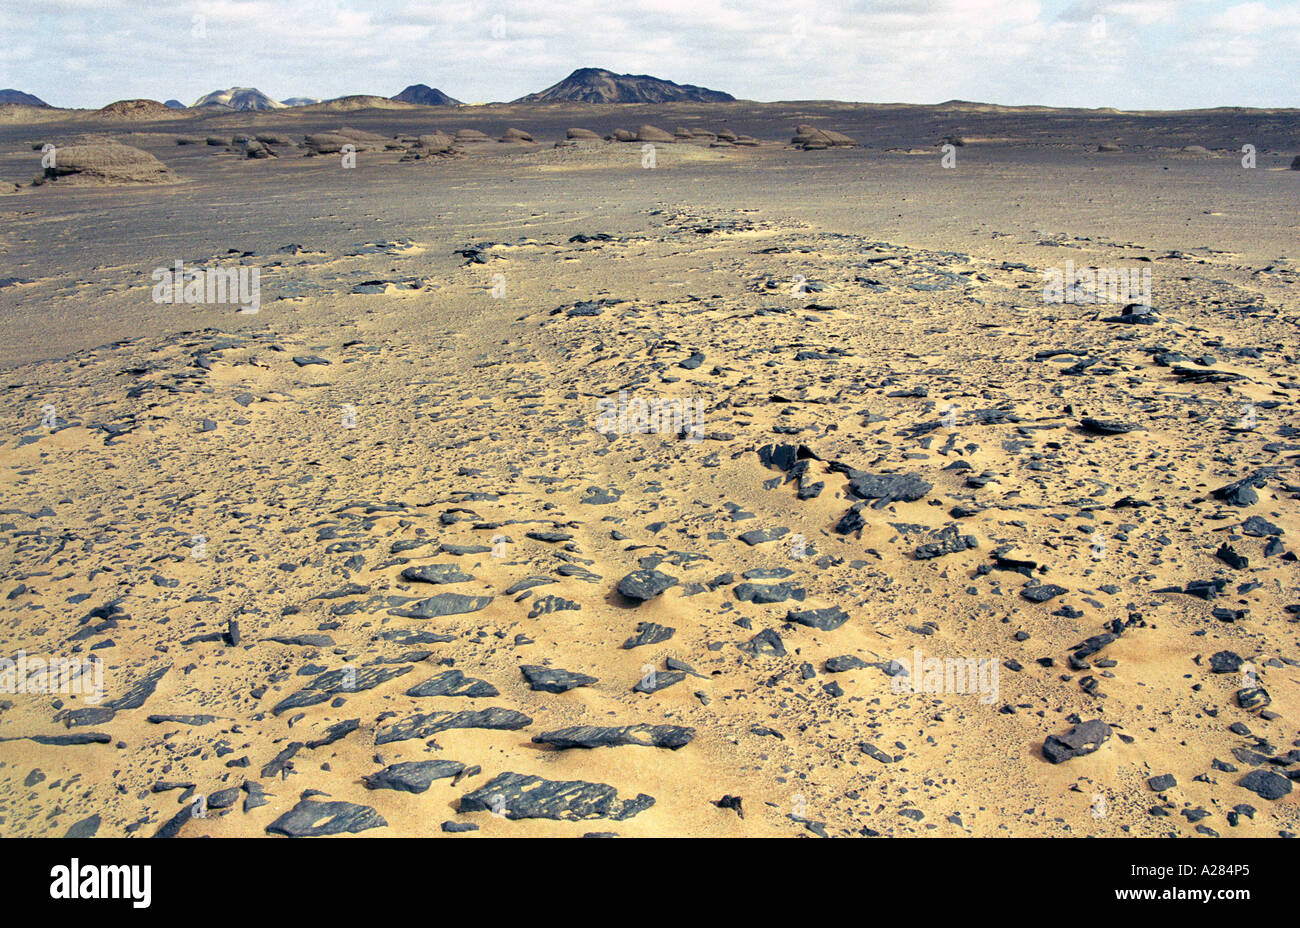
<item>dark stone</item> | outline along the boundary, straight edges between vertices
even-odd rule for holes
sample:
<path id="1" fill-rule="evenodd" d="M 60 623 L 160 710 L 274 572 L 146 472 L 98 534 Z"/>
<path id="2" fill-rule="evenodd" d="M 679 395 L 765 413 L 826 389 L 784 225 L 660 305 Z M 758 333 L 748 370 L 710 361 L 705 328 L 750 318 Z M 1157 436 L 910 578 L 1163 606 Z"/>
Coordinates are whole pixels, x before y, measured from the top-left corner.
<path id="1" fill-rule="evenodd" d="M 617 587 L 619 593 L 629 599 L 639 601 L 647 601 L 656 597 L 678 582 L 677 579 L 653 569 L 635 571 L 627 575 L 620 580 Z"/>
<path id="2" fill-rule="evenodd" d="M 1030 583 L 1023 588 L 1020 595 L 1031 602 L 1040 603 L 1048 601 L 1067 592 L 1065 588 L 1055 584 L 1042 584 Z"/>
<path id="3" fill-rule="evenodd" d="M 1249 687 L 1240 689 L 1235 694 L 1238 706 L 1243 709 L 1249 710 L 1262 709 L 1271 704 L 1271 697 L 1263 687 Z"/>
<path id="4" fill-rule="evenodd" d="M 465 573 L 455 564 L 433 564 L 429 565 L 414 566 L 404 569 L 401 574 L 403 579 L 414 582 L 421 582 L 433 584 L 449 584 L 469 581 L 475 579 L 472 575 Z"/>
<path id="5" fill-rule="evenodd" d="M 947 525 L 935 536 L 935 540 L 918 546 L 915 552 L 915 557 L 919 560 L 923 560 L 935 558 L 949 554 L 959 553 L 966 550 L 978 547 L 977 539 L 971 534 L 961 534 L 959 527 L 954 524 Z"/>
<path id="6" fill-rule="evenodd" d="M 91 838 L 95 836 L 101 824 L 101 817 L 97 814 L 93 814 L 88 817 L 79 821 L 71 826 L 65 834 L 64 838 Z"/>
<path id="7" fill-rule="evenodd" d="M 675 628 L 664 626 L 649 622 L 642 622 L 637 625 L 635 635 L 623 642 L 622 649 L 632 649 L 640 646 L 658 643 L 670 639 L 675 632 Z"/>
<path id="8" fill-rule="evenodd" d="M 415 715 L 404 721 L 380 730 L 376 733 L 375 744 L 382 744 L 405 740 L 430 737 L 445 730 L 467 728 L 509 730 L 518 730 L 532 724 L 533 720 L 519 711 L 495 707 L 491 707 L 480 710 L 468 710 L 457 712 L 446 711 Z"/>
<path id="9" fill-rule="evenodd" d="M 733 587 L 733 593 L 737 600 L 762 604 L 779 603 L 792 599 L 803 601 L 806 596 L 806 591 L 802 588 L 787 583 L 767 584 L 759 584 L 744 582 Z"/>
<path id="10" fill-rule="evenodd" d="M 418 602 L 405 608 L 389 610 L 391 614 L 402 617 L 415 618 L 431 618 L 470 613 L 482 610 L 490 604 L 494 597 L 489 595 L 477 596 L 448 592 L 444 592 Z"/>
<path id="11" fill-rule="evenodd" d="M 562 693 L 578 687 L 591 685 L 598 682 L 598 678 L 584 674 L 549 668 L 538 665 L 522 665 L 520 670 L 532 690 L 553 693 Z"/>
<path id="12" fill-rule="evenodd" d="M 656 800 L 645 794 L 626 800 L 619 799 L 615 787 L 604 784 L 581 781 L 553 781 L 506 771 L 482 787 L 461 797 L 460 812 L 492 811 L 514 820 L 537 818 L 570 821 L 604 818 L 620 821 L 629 819 L 653 805 Z"/>
<path id="13" fill-rule="evenodd" d="M 866 668 L 871 665 L 856 656 L 848 655 L 843 655 L 830 658 L 825 662 L 825 670 L 830 673 L 837 673 Z"/>
<path id="14" fill-rule="evenodd" d="M 266 832 L 293 837 L 312 837 L 345 833 L 356 833 L 378 827 L 386 827 L 387 823 L 373 808 L 342 801 L 318 801 L 303 799 L 292 809 L 282 815 L 266 827 Z"/>
<path id="15" fill-rule="evenodd" d="M 1055 765 L 1073 758 L 1082 756 L 1095 752 L 1111 735 L 1111 727 L 1101 720 L 1092 720 L 1075 725 L 1063 735 L 1049 735 L 1044 744 L 1043 756 Z"/>
<path id="16" fill-rule="evenodd" d="M 656 747 L 677 750 L 689 743 L 695 736 L 694 729 L 682 726 L 637 724 L 628 726 L 611 727 L 582 725 L 539 734 L 532 738 L 533 743 L 550 745 L 559 749 L 630 745 Z"/>
<path id="17" fill-rule="evenodd" d="M 1243 659 L 1234 652 L 1225 650 L 1216 653 L 1210 657 L 1210 664 L 1211 672 L 1218 674 L 1238 672 L 1243 663 Z"/>
<path id="18" fill-rule="evenodd" d="M 274 716 L 290 709 L 306 707 L 324 702 L 336 695 L 358 692 L 370 689 L 382 683 L 411 671 L 411 666 L 385 668 L 379 667 L 357 668 L 343 668 L 327 672 L 315 678 L 305 687 L 276 704 L 271 711 Z"/>
<path id="19" fill-rule="evenodd" d="M 1238 785 L 1255 793 L 1262 798 L 1270 800 L 1277 800 L 1289 794 L 1291 790 L 1291 782 L 1288 778 L 1270 770 L 1257 769 L 1250 772 L 1239 781 Z"/>
<path id="20" fill-rule="evenodd" d="M 686 672 L 669 670 L 657 671 L 646 673 L 633 688 L 634 692 L 650 694 L 660 691 L 683 681 L 687 676 Z"/>
<path id="21" fill-rule="evenodd" d="M 836 629 L 843 625 L 849 618 L 848 613 L 838 607 L 830 607 L 822 609 L 799 611 L 791 611 L 787 613 L 786 621 L 820 630 L 827 631 Z"/>
<path id="22" fill-rule="evenodd" d="M 1147 780 L 1149 788 L 1156 792 L 1162 792 L 1176 787 L 1177 783 L 1176 778 L 1171 774 L 1164 774 L 1151 777 Z"/>
<path id="23" fill-rule="evenodd" d="M 452 669 L 440 673 L 408 690 L 405 695 L 417 697 L 440 696 L 459 696 L 475 698 L 493 697 L 499 695 L 499 691 L 492 685 L 485 681 L 466 676 L 461 670 Z"/>
<path id="24" fill-rule="evenodd" d="M 1123 434 L 1134 430 L 1139 427 L 1115 420 L 1106 420 L 1084 417 L 1080 423 L 1083 430 L 1092 434 L 1105 436 Z"/>
<path id="25" fill-rule="evenodd" d="M 782 640 L 774 630 L 765 629 L 754 636 L 748 641 L 738 646 L 743 652 L 756 656 L 783 656 L 787 653 Z"/>
<path id="26" fill-rule="evenodd" d="M 362 777 L 368 789 L 388 789 L 412 793 L 421 793 L 426 791 L 434 780 L 455 777 L 467 768 L 464 764 L 449 760 L 425 760 L 393 764 L 376 773 Z"/>

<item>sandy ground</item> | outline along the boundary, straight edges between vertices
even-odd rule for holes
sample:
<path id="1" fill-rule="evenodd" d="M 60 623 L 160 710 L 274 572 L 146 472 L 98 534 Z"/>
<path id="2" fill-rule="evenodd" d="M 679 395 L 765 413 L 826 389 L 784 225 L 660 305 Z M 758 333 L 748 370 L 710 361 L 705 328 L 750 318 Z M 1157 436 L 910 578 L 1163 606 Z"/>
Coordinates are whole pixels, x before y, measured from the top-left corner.
<path id="1" fill-rule="evenodd" d="M 365 835 L 443 835 L 446 821 L 479 826 L 459 836 L 1275 835 L 1300 831 L 1300 641 L 1298 429 L 1300 173 L 1285 170 L 1300 143 L 1294 113 L 1121 114 L 789 104 L 729 105 L 238 115 L 110 126 L 86 116 L 0 126 L 0 178 L 23 184 L 39 170 L 40 143 L 93 131 L 152 152 L 185 180 L 165 187 L 27 188 L 0 198 L 0 484 L 1 654 L 103 660 L 104 701 L 67 693 L 1 693 L 0 834 L 260 835 L 304 798 Z M 401 161 L 402 151 L 361 152 L 350 170 L 334 155 L 246 161 L 224 146 L 175 145 L 175 136 L 274 130 L 294 137 L 343 125 L 399 137 L 440 128 L 529 129 L 539 145 L 483 143 L 459 158 Z M 1126 304 L 1044 302 L 1044 271 L 1074 267 L 1150 271 L 1154 323 L 1109 322 Z M 259 270 L 261 308 L 154 302 L 152 273 L 176 263 Z M 647 170 L 639 143 L 553 147 L 571 125 L 606 131 L 647 123 L 749 132 L 759 148 L 659 145 Z M 532 738 L 570 727 L 647 725 L 690 743 L 556 748 Z M 465 765 L 416 793 L 363 780 L 394 764 L 433 760 Z M 986 688 L 907 672 L 919 652 L 998 668 Z M 621 400 L 699 412 L 646 433 L 606 426 Z M 784 145 L 797 121 L 846 132 L 863 148 L 801 152 Z M 1043 746 L 1094 719 L 1109 733 L 1097 750 L 1051 764 Z M 491 686 L 495 696 L 407 694 L 452 669 Z M 520 666 L 546 666 L 596 678 L 564 693 L 532 690 Z M 617 591 L 626 576 L 653 569 L 675 582 L 644 603 Z M 391 739 L 392 728 L 433 712 L 468 726 Z M 863 488 L 910 473 L 916 499 L 863 499 Z M 590 786 L 516 793 L 504 773 L 613 787 Z M 422 619 L 419 604 L 448 592 L 474 610 Z M 667 639 L 626 649 L 642 622 L 674 629 Z M 953 133 L 966 139 L 947 170 L 937 143 Z M 402 573 L 434 564 L 449 583 L 419 582 Z M 316 684 L 314 704 L 278 706 Z M 90 744 L 38 743 L 95 732 Z M 1212 493 L 1256 474 L 1253 488 Z"/>

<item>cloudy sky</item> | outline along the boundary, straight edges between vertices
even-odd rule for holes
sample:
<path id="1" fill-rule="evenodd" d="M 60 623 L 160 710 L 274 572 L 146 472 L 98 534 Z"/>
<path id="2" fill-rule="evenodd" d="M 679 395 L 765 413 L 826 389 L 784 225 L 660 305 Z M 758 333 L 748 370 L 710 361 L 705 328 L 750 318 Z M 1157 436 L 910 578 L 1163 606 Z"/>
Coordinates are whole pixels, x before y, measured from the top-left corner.
<path id="1" fill-rule="evenodd" d="M 1300 0 L 632 0 L 391 0 L 43 0 L 0 5 L 0 85 L 30 92 L 58 107 L 96 107 L 123 98 L 178 99 L 188 104 L 213 89 L 253 85 L 276 99 L 367 93 L 392 96 L 411 83 L 426 83 L 468 102 L 508 100 L 553 84 L 577 67 L 594 66 L 697 84 L 755 100 L 837 99 L 853 101 L 933 103 L 953 99 L 1000 103 L 1143 109 L 1233 105 L 1271 107 L 1300 105 Z"/>

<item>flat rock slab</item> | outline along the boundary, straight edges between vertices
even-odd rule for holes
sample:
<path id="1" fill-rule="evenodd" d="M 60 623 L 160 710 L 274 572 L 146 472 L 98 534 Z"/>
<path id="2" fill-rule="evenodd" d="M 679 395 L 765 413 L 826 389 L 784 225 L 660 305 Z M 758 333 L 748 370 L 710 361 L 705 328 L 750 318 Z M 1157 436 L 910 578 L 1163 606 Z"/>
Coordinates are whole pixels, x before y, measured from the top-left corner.
<path id="1" fill-rule="evenodd" d="M 618 798 L 617 790 L 609 785 L 584 781 L 552 781 L 537 777 L 505 771 L 479 789 L 462 796 L 459 808 L 461 812 L 490 811 L 512 820 L 536 818 L 569 821 L 597 819 L 626 820 L 651 807 L 656 800 L 645 793 L 626 800 Z"/>
<path id="2" fill-rule="evenodd" d="M 1085 417 L 1080 420 L 1081 429 L 1091 434 L 1106 436 L 1124 434 L 1135 430 L 1140 427 L 1116 420 L 1108 420 Z"/>
<path id="3" fill-rule="evenodd" d="M 1263 798 L 1270 800 L 1277 800 L 1289 794 L 1292 787 L 1291 782 L 1288 778 L 1270 770 L 1257 769 L 1252 771 L 1240 780 L 1238 785 L 1255 793 Z"/>
<path id="4" fill-rule="evenodd" d="M 486 608 L 492 601 L 494 597 L 490 595 L 475 596 L 457 593 L 445 592 L 417 602 L 403 609 L 390 610 L 391 614 L 402 617 L 415 618 L 432 618 L 476 612 Z"/>
<path id="5" fill-rule="evenodd" d="M 642 622 L 637 625 L 636 634 L 625 641 L 622 646 L 623 649 L 632 649 L 640 646 L 658 643 L 670 639 L 675 632 L 675 628 L 664 626 L 649 622 Z"/>
<path id="6" fill-rule="evenodd" d="M 440 673 L 408 690 L 406 695 L 417 697 L 442 696 L 461 696 L 475 698 L 495 697 L 500 693 L 494 686 L 485 681 L 467 676 L 459 669 L 451 669 Z"/>
<path id="7" fill-rule="evenodd" d="M 620 580 L 617 587 L 619 593 L 626 598 L 641 602 L 655 598 L 678 582 L 676 578 L 653 569 L 635 571 L 627 575 Z"/>
<path id="8" fill-rule="evenodd" d="M 831 607 L 823 609 L 787 612 L 786 621 L 825 631 L 837 629 L 845 623 L 849 617 L 848 613 L 838 607 Z"/>
<path id="9" fill-rule="evenodd" d="M 363 777 L 366 787 L 370 789 L 388 789 L 412 793 L 421 793 L 426 791 L 435 780 L 457 776 L 466 769 L 466 765 L 452 760 L 426 760 L 422 761 L 406 762 L 391 765 L 376 773 Z"/>
<path id="10" fill-rule="evenodd" d="M 763 604 L 778 603 L 793 599 L 799 601 L 804 601 L 807 592 L 802 588 L 787 583 L 761 584 L 742 582 L 733 588 L 734 597 L 741 601 Z"/>
<path id="11" fill-rule="evenodd" d="M 925 481 L 917 473 L 897 474 L 872 474 L 854 470 L 850 468 L 845 471 L 849 479 L 848 490 L 854 496 L 863 500 L 874 500 L 872 508 L 879 509 L 895 501 L 916 501 L 925 496 L 932 488 L 932 484 Z"/>
<path id="12" fill-rule="evenodd" d="M 462 571 L 456 564 L 434 564 L 408 567 L 402 571 L 401 575 L 403 579 L 414 582 L 421 582 L 433 584 L 448 584 L 465 582 L 473 580 L 473 576 Z"/>
<path id="13" fill-rule="evenodd" d="M 915 551 L 915 557 L 919 560 L 926 560 L 957 553 L 978 547 L 978 541 L 973 535 L 961 533 L 957 525 L 953 524 L 947 526 L 935 535 L 932 541 L 919 545 Z"/>
<path id="14" fill-rule="evenodd" d="M 1042 603 L 1068 592 L 1065 588 L 1055 584 L 1042 584 L 1030 583 L 1023 588 L 1020 595 L 1027 600 L 1036 603 Z"/>
<path id="15" fill-rule="evenodd" d="M 559 694 L 578 687 L 591 685 L 598 682 L 598 678 L 580 673 L 571 672 L 566 670 L 549 668 L 538 665 L 522 665 L 520 670 L 532 690 Z"/>
<path id="16" fill-rule="evenodd" d="M 575 726 L 555 731 L 542 733 L 532 738 L 533 743 L 550 745 L 559 749 L 631 745 L 663 748 L 677 750 L 689 743 L 695 736 L 694 729 L 682 726 L 637 724 L 628 726 Z"/>
<path id="17" fill-rule="evenodd" d="M 375 744 L 382 744 L 405 740 L 430 737 L 445 730 L 474 728 L 483 729 L 516 730 L 532 725 L 533 719 L 518 711 L 496 707 L 490 707 L 485 709 L 454 712 L 446 711 L 415 715 L 404 721 L 380 730 L 376 734 Z"/>
<path id="18" fill-rule="evenodd" d="M 318 801 L 305 799 L 266 827 L 266 832 L 291 837 L 313 837 L 345 833 L 356 833 L 378 827 L 386 827 L 387 823 L 373 808 L 343 801 Z"/>
<path id="19" fill-rule="evenodd" d="M 1111 737 L 1111 727 L 1101 720 L 1090 720 L 1076 725 L 1064 734 L 1048 736 L 1044 744 L 1043 756 L 1052 763 L 1056 764 L 1097 751 L 1103 743 Z"/>
<path id="20" fill-rule="evenodd" d="M 289 709 L 300 708 L 325 702 L 336 695 L 358 692 L 370 689 L 386 681 L 410 672 L 413 667 L 397 667 L 343 668 L 321 674 L 315 678 L 305 687 L 279 702 L 272 710 L 272 714 L 278 715 Z"/>

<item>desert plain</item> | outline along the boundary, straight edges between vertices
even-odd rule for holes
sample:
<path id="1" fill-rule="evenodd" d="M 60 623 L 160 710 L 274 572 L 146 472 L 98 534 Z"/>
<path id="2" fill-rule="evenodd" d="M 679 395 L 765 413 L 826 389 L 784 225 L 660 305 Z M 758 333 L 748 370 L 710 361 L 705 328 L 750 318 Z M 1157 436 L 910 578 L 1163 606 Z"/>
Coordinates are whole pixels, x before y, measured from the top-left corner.
<path id="1" fill-rule="evenodd" d="M 7 108 L 0 123 L 0 377 L 0 654 L 101 661 L 102 693 L 0 692 L 0 835 L 727 836 L 1280 836 L 1300 831 L 1300 473 L 1300 173 L 1297 111 L 1126 112 L 941 105 L 710 104 L 332 108 L 147 117 Z M 162 161 L 166 183 L 32 183 L 44 154 L 89 136 L 114 140 Z M 257 270 L 259 306 L 158 300 L 155 273 L 185 267 Z M 1148 274 L 1150 299 L 1044 299 L 1053 270 Z M 799 124 L 841 132 L 857 144 L 810 151 L 790 145 Z M 347 127 L 363 144 L 310 156 L 303 139 Z M 486 136 L 431 154 L 418 137 L 469 129 Z M 605 141 L 648 124 L 675 141 Z M 234 137 L 283 136 L 263 158 Z"/>

